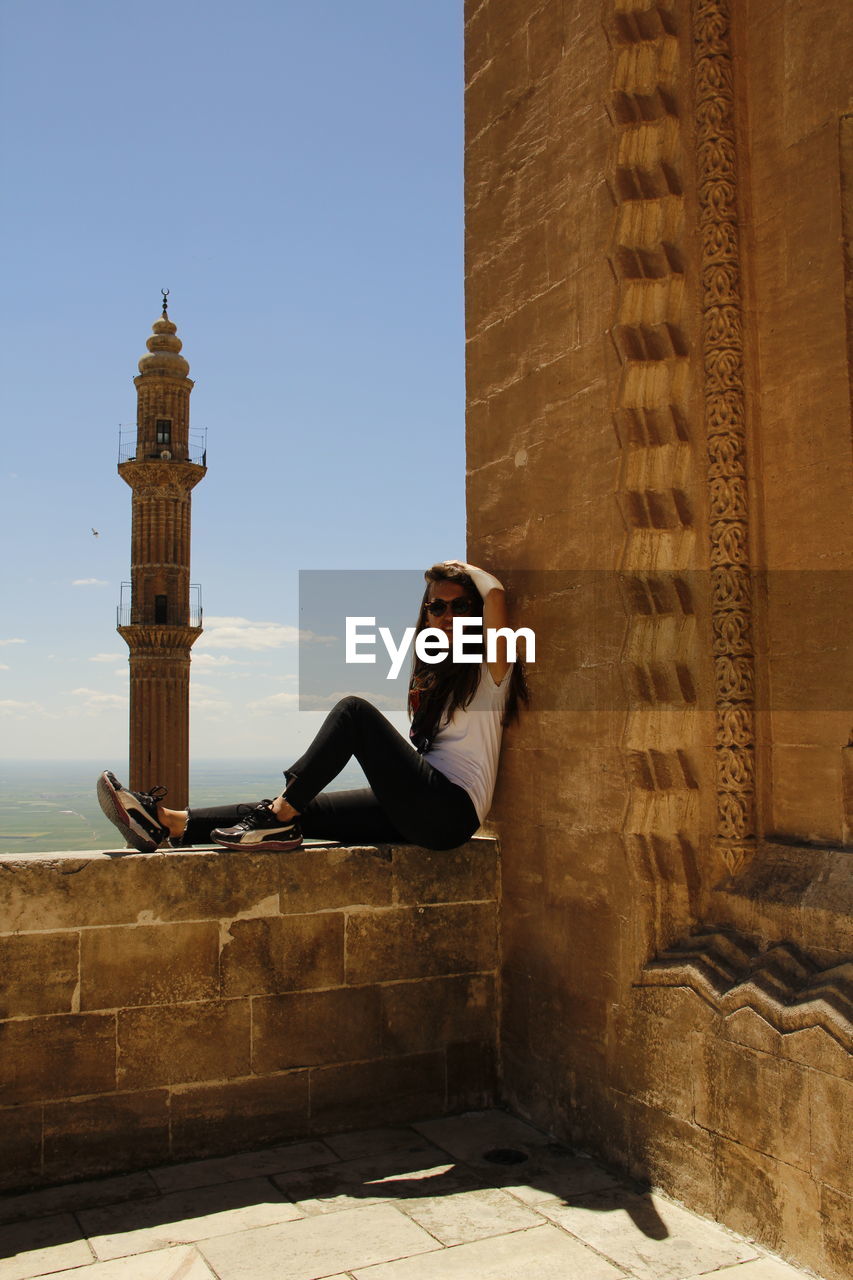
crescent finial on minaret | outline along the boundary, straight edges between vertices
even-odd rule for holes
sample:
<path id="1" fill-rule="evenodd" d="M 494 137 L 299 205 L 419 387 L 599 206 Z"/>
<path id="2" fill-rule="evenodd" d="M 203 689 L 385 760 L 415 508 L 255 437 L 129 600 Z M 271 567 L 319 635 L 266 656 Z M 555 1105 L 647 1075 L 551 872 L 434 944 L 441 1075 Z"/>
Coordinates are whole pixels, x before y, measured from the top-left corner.
<path id="1" fill-rule="evenodd" d="M 161 293 L 163 301 L 162 310 L 162 314 L 167 317 L 167 311 L 168 303 L 167 301 L 170 291 L 169 289 L 161 289 Z"/>

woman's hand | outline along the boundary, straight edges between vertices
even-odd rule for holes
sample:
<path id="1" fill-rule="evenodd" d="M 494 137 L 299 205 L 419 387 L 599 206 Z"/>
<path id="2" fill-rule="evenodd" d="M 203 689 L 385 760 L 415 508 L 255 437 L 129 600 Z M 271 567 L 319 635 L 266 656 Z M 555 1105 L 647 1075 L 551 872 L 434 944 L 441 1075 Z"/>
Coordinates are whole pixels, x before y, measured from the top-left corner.
<path id="1" fill-rule="evenodd" d="M 505 590 L 498 579 L 479 567 L 457 560 L 447 560 L 444 565 L 460 568 L 471 578 L 483 600 L 483 615 L 484 639 L 489 631 L 507 627 L 508 621 Z M 503 637 L 497 637 L 495 661 L 488 663 L 489 671 L 495 683 L 500 684 L 510 667 L 507 640 Z"/>

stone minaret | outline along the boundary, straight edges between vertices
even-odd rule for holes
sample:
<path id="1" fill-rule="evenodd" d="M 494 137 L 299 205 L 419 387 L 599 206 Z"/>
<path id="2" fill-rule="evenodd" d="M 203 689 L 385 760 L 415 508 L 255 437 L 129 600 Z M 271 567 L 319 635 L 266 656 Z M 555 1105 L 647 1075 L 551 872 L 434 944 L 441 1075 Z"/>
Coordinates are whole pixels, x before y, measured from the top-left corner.
<path id="1" fill-rule="evenodd" d="M 139 394 L 135 454 L 119 463 L 118 472 L 133 491 L 130 601 L 121 600 L 118 630 L 130 648 L 130 787 L 138 791 L 160 783 L 168 787 L 170 806 L 185 807 L 188 798 L 190 649 L 202 631 L 200 604 L 190 605 L 191 490 L 206 474 L 206 466 L 189 458 L 189 402 L 193 384 L 175 325 L 167 315 L 167 294 L 164 290 L 162 315 L 154 324 L 134 382 Z"/>

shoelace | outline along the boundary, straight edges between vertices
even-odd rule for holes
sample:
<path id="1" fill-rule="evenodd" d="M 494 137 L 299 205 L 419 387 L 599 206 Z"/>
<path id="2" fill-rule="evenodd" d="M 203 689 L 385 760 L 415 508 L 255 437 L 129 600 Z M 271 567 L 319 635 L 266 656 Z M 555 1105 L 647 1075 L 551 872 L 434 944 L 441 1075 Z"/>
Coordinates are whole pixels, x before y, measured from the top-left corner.
<path id="1" fill-rule="evenodd" d="M 237 812 L 245 811 L 245 816 L 236 825 L 249 829 L 259 826 L 270 816 L 275 817 L 271 809 L 272 801 L 266 799 L 256 806 L 241 804 L 237 806 Z"/>

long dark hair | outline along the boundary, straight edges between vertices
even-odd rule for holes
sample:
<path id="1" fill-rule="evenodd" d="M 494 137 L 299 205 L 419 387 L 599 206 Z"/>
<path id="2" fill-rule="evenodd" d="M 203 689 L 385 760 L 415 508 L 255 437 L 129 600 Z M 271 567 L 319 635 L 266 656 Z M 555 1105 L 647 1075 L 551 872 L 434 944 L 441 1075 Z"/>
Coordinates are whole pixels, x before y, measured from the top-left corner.
<path id="1" fill-rule="evenodd" d="M 414 648 L 407 706 L 412 720 L 410 736 L 419 751 L 426 751 L 435 736 L 443 714 L 448 721 L 459 707 L 465 708 L 470 704 L 479 686 L 483 666 L 477 663 L 454 663 L 449 654 L 442 663 L 432 664 L 425 663 Z M 455 583 L 463 589 L 470 606 L 470 617 L 483 617 L 483 601 L 472 579 L 463 569 L 451 564 L 438 563 L 425 572 L 426 585 L 417 620 L 416 635 L 430 624 L 427 609 L 432 584 L 444 581 Z M 503 721 L 504 726 L 517 717 L 520 702 L 527 704 L 529 696 L 522 663 L 518 659 L 511 670 L 509 691 Z"/>

